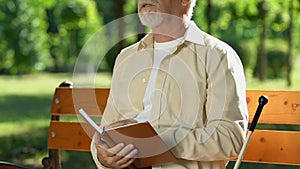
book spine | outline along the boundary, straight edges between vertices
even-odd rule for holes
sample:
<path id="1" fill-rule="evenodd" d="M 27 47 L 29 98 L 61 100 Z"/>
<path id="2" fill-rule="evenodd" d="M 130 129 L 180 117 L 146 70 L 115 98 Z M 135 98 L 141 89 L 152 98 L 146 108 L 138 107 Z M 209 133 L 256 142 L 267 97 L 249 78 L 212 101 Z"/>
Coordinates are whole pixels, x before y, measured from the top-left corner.
<path id="1" fill-rule="evenodd" d="M 103 134 L 102 132 L 100 136 L 101 138 L 110 148 L 116 145 L 116 144 L 107 133 L 107 132 L 104 131 Z"/>

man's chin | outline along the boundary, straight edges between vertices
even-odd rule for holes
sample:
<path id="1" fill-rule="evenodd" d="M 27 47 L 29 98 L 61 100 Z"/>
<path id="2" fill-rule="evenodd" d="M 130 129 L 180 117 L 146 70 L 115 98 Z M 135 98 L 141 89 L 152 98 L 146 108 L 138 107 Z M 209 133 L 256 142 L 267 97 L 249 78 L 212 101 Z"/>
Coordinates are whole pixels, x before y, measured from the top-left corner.
<path id="1" fill-rule="evenodd" d="M 158 27 L 162 22 L 163 18 L 159 13 L 140 13 L 139 15 L 141 23 L 145 26 L 152 28 Z"/>
<path id="2" fill-rule="evenodd" d="M 142 25 L 143 25 L 150 28 L 155 28 L 160 26 L 162 24 L 160 23 L 151 22 L 145 21 L 141 21 Z"/>

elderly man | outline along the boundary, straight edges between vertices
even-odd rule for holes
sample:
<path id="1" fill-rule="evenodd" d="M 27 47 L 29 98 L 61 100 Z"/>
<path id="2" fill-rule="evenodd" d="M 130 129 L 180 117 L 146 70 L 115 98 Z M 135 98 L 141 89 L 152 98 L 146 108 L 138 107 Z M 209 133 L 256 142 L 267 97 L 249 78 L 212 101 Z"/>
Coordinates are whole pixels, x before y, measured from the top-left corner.
<path id="1" fill-rule="evenodd" d="M 149 121 L 154 128 L 175 155 L 176 161 L 151 167 L 155 168 L 170 169 L 176 168 L 203 169 L 225 169 L 229 159 L 237 156 L 241 148 L 246 134 L 248 114 L 245 96 L 245 81 L 243 67 L 238 56 L 231 47 L 217 39 L 201 31 L 191 19 L 196 0 L 137 0 L 139 16 L 142 24 L 152 28 L 152 32 L 147 35 L 139 42 L 121 51 L 116 61 L 110 94 L 101 124 L 104 127 L 127 118 L 129 122 L 136 122 Z M 91 149 L 94 160 L 98 168 L 126 168 L 134 161 L 134 157 L 138 154 L 138 150 L 131 144 L 127 145 L 121 143 L 109 148 L 96 134 L 93 139 Z"/>

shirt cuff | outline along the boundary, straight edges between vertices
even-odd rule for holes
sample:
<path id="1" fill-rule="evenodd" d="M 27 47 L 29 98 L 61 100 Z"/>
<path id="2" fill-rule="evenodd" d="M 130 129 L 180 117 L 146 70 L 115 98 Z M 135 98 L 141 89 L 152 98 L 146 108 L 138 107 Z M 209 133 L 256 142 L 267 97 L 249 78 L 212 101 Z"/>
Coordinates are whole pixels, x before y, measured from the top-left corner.
<path id="1" fill-rule="evenodd" d="M 98 169 L 109 169 L 111 168 L 106 167 L 100 163 L 100 162 L 97 157 L 97 150 L 94 140 L 94 136 L 91 143 L 91 153 L 94 161 Z"/>

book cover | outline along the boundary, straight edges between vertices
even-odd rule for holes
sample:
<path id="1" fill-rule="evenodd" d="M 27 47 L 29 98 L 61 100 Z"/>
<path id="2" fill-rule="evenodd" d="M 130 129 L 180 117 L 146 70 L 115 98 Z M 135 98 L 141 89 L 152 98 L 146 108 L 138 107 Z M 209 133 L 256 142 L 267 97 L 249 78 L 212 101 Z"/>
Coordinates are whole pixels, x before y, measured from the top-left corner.
<path id="1" fill-rule="evenodd" d="M 176 158 L 156 132 L 153 128 L 149 122 L 144 122 L 142 123 L 136 123 L 105 129 L 104 133 L 101 136 L 104 141 L 110 146 L 113 146 L 119 143 L 132 144 L 137 148 L 139 152 L 138 155 L 133 163 L 136 168 L 142 168 L 156 165 L 170 162 L 175 161 Z"/>

